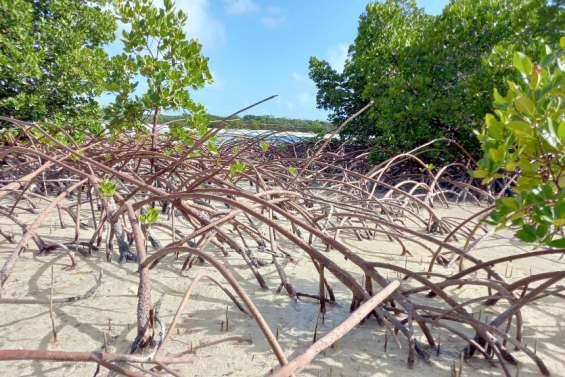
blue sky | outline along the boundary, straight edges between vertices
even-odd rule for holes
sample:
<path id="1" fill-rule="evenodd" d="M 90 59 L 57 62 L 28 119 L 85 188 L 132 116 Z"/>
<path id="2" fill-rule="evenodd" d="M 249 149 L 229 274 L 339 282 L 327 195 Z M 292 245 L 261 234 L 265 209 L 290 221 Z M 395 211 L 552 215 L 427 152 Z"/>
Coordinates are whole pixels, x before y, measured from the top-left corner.
<path id="1" fill-rule="evenodd" d="M 209 59 L 209 63 L 215 83 L 193 94 L 193 98 L 207 107 L 209 114 L 226 115 L 258 100 L 273 94 L 279 94 L 278 98 L 253 109 L 248 113 L 311 119 L 326 119 L 326 112 L 315 108 L 315 86 L 308 77 L 308 61 L 311 55 L 324 59 L 340 70 L 346 57 L 347 47 L 355 39 L 358 19 L 368 0 L 200 0 L 176 0 L 176 5 L 188 13 L 187 31 L 190 36 L 199 39 L 203 46 L 203 52 Z M 449 0 L 417 0 L 418 4 L 431 14 L 439 14 Z"/>

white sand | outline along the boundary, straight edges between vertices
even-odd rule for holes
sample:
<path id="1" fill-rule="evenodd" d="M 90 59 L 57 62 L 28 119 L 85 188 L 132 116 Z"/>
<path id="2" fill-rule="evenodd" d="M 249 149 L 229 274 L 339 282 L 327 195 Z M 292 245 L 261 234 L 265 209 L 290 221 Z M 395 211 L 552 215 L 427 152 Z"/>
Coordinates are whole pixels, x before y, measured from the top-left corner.
<path id="1" fill-rule="evenodd" d="M 88 259 L 77 255 L 78 268 L 67 272 L 69 259 L 59 251 L 45 257 L 35 257 L 29 249 L 20 259 L 2 292 L 3 298 L 49 298 L 50 266 L 54 265 L 55 276 L 54 297 L 65 297 L 84 293 L 94 283 L 93 272 L 101 269 L 104 275 L 102 285 L 93 298 L 70 304 L 56 304 L 54 310 L 59 342 L 53 344 L 48 305 L 20 305 L 4 304 L 0 306 L 0 348 L 82 351 L 96 350 L 102 345 L 105 332 L 115 351 L 126 352 L 135 335 L 137 277 L 135 264 L 120 265 L 106 262 L 103 254 Z M 253 320 L 240 313 L 220 289 L 207 280 L 203 280 L 190 300 L 172 338 L 165 347 L 165 351 L 175 353 L 197 347 L 200 343 L 235 336 L 249 338 L 251 343 L 226 342 L 196 350 L 191 363 L 173 366 L 184 376 L 249 376 L 264 375 L 277 365 L 277 361 Z M 383 349 L 385 332 L 373 319 L 359 326 L 318 357 L 299 375 L 310 376 L 449 376 L 449 367 L 465 343 L 442 332 L 442 354 L 436 358 L 434 351 L 430 366 L 418 359 L 413 370 L 406 368 L 405 343 L 401 337 L 401 350 L 389 336 L 387 353 Z M 263 267 L 261 271 L 271 289 L 262 291 L 239 255 L 232 253 L 226 259 L 218 251 L 217 256 L 230 268 L 266 318 L 289 358 L 311 344 L 319 307 L 316 302 L 306 299 L 297 303 L 292 302 L 284 292 L 276 295 L 279 280 L 274 266 Z M 546 298 L 523 310 L 525 342 L 532 347 L 537 340 L 537 352 L 544 360 L 554 376 L 565 376 L 565 299 Z M 162 297 L 161 317 L 168 326 L 186 289 L 197 272 L 203 271 L 223 281 L 210 265 L 193 267 L 188 273 L 178 274 L 185 256 L 178 260 L 168 256 L 151 274 L 154 301 Z M 430 254 L 412 243 L 409 250 L 415 255 L 406 261 L 397 245 L 384 240 L 358 242 L 352 235 L 344 235 L 341 240 L 365 258 L 408 266 L 417 271 L 426 270 Z M 29 362 L 0 362 L 0 376 L 93 376 L 95 364 Z M 317 275 L 306 254 L 282 241 L 281 246 L 295 255 L 298 263 L 286 265 L 286 273 L 297 291 L 317 294 Z M 502 233 L 478 245 L 474 255 L 484 260 L 515 253 L 525 247 Z M 351 296 L 343 286 L 330 276 L 339 305 L 330 306 L 324 323 L 319 325 L 318 336 L 323 335 L 348 315 Z M 561 270 L 565 267 L 565 258 L 549 257 L 525 262 L 513 262 L 508 268 L 514 280 L 537 272 Z M 55 213 L 40 230 L 47 240 L 66 241 L 75 234 L 70 219 L 66 214 L 67 229 L 59 229 Z M 502 376 L 502 371 L 478 357 L 464 365 L 463 376 Z M 515 356 L 521 361 L 520 376 L 538 376 L 538 370 L 523 353 L 515 352 Z M 494 308 L 477 305 L 473 310 L 491 316 L 504 309 L 507 305 L 502 302 Z M 362 279 L 361 272 L 335 252 L 328 255 Z M 3 240 L 0 244 L 0 264 L 4 263 L 12 246 Z M 455 291 L 459 300 L 477 295 L 470 287 Z M 444 215 L 464 216 L 474 208 L 458 209 L 444 210 Z M 0 228 L 20 232 L 7 218 L 0 218 Z M 227 307 L 229 320 L 229 331 L 221 330 Z M 92 230 L 82 230 L 82 237 L 86 238 Z M 21 219 L 31 220 L 33 215 L 21 215 Z M 503 275 L 507 266 L 500 266 Z M 449 272 L 440 266 L 440 273 Z"/>

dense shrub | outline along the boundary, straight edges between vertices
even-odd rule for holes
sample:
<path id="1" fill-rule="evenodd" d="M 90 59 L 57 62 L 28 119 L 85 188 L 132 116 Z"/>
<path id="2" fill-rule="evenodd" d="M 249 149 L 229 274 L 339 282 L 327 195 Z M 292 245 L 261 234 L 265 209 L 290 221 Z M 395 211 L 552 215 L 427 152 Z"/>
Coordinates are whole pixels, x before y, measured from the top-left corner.
<path id="1" fill-rule="evenodd" d="M 538 53 L 539 40 L 543 39 L 548 43 L 556 43 L 565 25 L 564 1 L 538 0 L 452 0 L 440 16 L 430 16 L 416 6 L 415 0 L 388 0 L 368 4 L 360 18 L 357 37 L 349 49 L 349 56 L 343 72 L 337 72 L 326 62 L 313 57 L 310 61 L 310 75 L 318 87 L 317 101 L 319 107 L 330 110 L 330 120 L 338 123 L 372 99 L 376 103 L 367 113 L 350 124 L 341 135 L 374 145 L 372 159 L 379 161 L 438 137 L 448 137 L 458 141 L 471 152 L 478 154 L 479 145 L 472 131 L 480 128 L 484 115 L 491 110 L 493 87 L 503 88 L 504 78 L 512 72 L 506 56 L 519 49 L 528 53 Z"/>
<path id="2" fill-rule="evenodd" d="M 103 48 L 106 43 L 115 40 L 116 21 L 105 1 L 47 0 L 38 1 L 26 0 L 0 0 L 0 114 L 15 117 L 22 120 L 46 120 L 63 124 L 72 121 L 74 128 L 83 129 L 94 127 L 100 123 L 101 109 L 95 98 L 105 90 L 109 63 L 109 58 Z"/>
<path id="3" fill-rule="evenodd" d="M 553 51 L 547 46 L 547 50 L 538 64 L 534 64 L 524 53 L 515 53 L 513 60 L 514 65 L 519 74 L 519 79 L 515 81 L 509 80 L 507 93 L 504 97 L 494 90 L 494 113 L 486 115 L 485 123 L 479 137 L 484 154 L 474 175 L 483 179 L 484 184 L 502 177 L 517 178 L 512 188 L 516 195 L 497 200 L 496 209 L 490 220 L 499 227 L 508 226 L 518 229 L 516 236 L 524 241 L 535 242 L 565 248 L 565 236 L 562 229 L 565 224 L 565 142 L 565 59 L 562 51 Z M 565 51 L 565 36 L 561 41 L 561 49 Z"/>

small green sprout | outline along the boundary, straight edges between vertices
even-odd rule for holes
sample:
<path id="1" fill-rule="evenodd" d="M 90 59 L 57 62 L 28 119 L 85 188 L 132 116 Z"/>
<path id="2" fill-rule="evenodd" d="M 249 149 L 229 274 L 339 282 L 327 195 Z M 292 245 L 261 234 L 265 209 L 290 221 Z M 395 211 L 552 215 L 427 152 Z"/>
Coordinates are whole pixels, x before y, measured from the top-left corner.
<path id="1" fill-rule="evenodd" d="M 240 173 L 244 172 L 246 168 L 246 164 L 240 161 L 237 161 L 230 165 L 229 172 L 230 177 L 232 177 L 236 175 L 238 173 Z"/>
<path id="2" fill-rule="evenodd" d="M 117 190 L 117 185 L 113 182 L 107 179 L 104 179 L 100 181 L 99 188 L 101 195 L 106 198 L 112 198 L 115 194 Z"/>
<path id="3" fill-rule="evenodd" d="M 144 223 L 145 224 L 152 224 L 156 222 L 158 220 L 159 212 L 156 208 L 152 207 L 150 208 L 149 208 L 145 214 L 141 214 L 139 217 L 140 222 Z"/>
<path id="4" fill-rule="evenodd" d="M 260 147 L 263 152 L 266 153 L 269 149 L 270 145 L 266 142 L 265 141 L 261 141 L 259 144 Z"/>

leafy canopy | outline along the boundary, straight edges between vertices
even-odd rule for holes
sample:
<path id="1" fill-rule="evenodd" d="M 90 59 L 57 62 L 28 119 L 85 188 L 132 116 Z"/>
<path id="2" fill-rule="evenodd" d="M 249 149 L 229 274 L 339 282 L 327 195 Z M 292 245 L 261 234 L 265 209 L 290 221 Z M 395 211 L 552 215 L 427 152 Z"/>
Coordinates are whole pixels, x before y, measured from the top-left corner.
<path id="1" fill-rule="evenodd" d="M 212 80 L 208 67 L 208 59 L 201 55 L 201 46 L 197 40 L 188 39 L 184 31 L 188 18 L 184 12 L 175 9 L 173 1 L 165 0 L 162 7 L 156 7 L 151 0 L 116 0 L 116 9 L 120 21 L 129 26 L 121 32 L 124 48 L 122 53 L 113 58 L 114 70 L 110 78 L 112 88 L 117 94 L 115 103 L 109 107 L 107 116 L 116 134 L 123 129 L 138 127 L 151 115 L 153 126 L 153 138 L 155 136 L 159 113 L 168 110 L 183 111 L 189 114 L 190 124 L 203 133 L 206 129 L 206 113 L 203 107 L 192 100 L 188 90 L 200 88 Z M 190 142 L 190 133 L 177 124 L 171 127 L 171 134 L 178 139 Z M 139 96 L 134 94 L 139 79 L 147 84 L 147 91 Z"/>
<path id="2" fill-rule="evenodd" d="M 116 22 L 105 0 L 82 1 L 70 0 L 0 0 L 0 114 L 32 121 L 44 120 L 61 125 L 72 124 L 68 131 L 79 131 L 99 127 L 101 111 L 96 99 L 105 89 L 109 58 L 103 49 L 104 45 L 113 40 L 116 27 Z"/>
<path id="3" fill-rule="evenodd" d="M 330 120 L 338 124 L 372 99 L 376 105 L 344 129 L 342 136 L 373 145 L 372 160 L 379 161 L 439 137 L 447 137 L 456 140 L 472 153 L 479 154 L 479 145 L 472 131 L 480 128 L 484 115 L 491 110 L 493 86 L 502 90 L 504 78 L 512 74 L 507 55 L 519 50 L 537 54 L 540 43 L 532 43 L 540 38 L 551 44 L 557 43 L 565 24 L 564 1 L 528 0 L 452 0 L 439 16 L 430 16 L 417 6 L 415 0 L 387 0 L 368 4 L 359 21 L 358 34 L 354 42 L 349 48 L 349 57 L 342 72 L 338 72 L 326 62 L 314 57 L 310 61 L 310 76 L 318 87 L 317 102 L 319 107 L 330 110 Z"/>
<path id="4" fill-rule="evenodd" d="M 548 46 L 544 55 L 538 64 L 533 63 L 527 55 L 518 52 L 513 55 L 513 65 L 519 73 L 519 79 L 515 81 L 507 80 L 508 90 L 507 95 L 501 95 L 495 88 L 494 95 L 494 113 L 486 115 L 485 122 L 479 137 L 484 154 L 474 175 L 483 179 L 484 183 L 506 176 L 517 177 L 514 188 L 515 196 L 497 199 L 496 210 L 491 217 L 491 222 L 500 227 L 509 226 L 517 229 L 516 237 L 527 242 L 535 242 L 556 247 L 565 248 L 565 240 L 563 232 L 565 221 L 565 60 L 563 53 L 565 46 L 565 36 L 561 40 L 561 51 L 552 51 Z"/>

